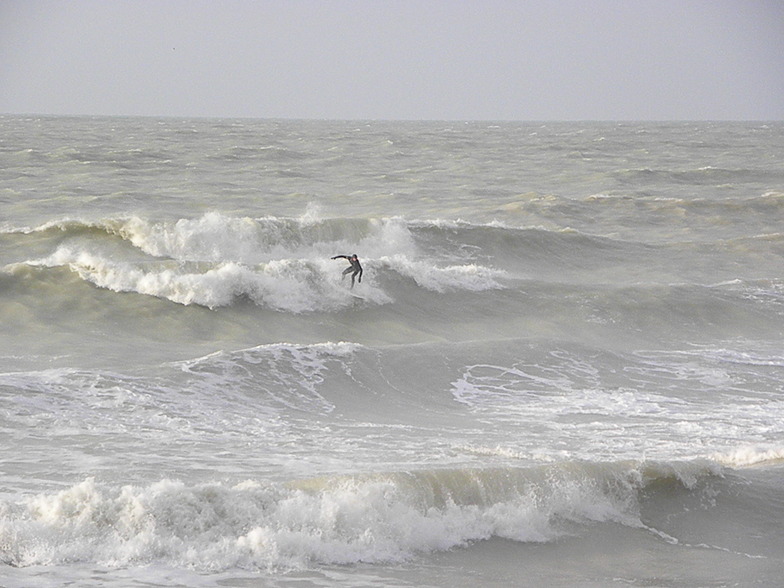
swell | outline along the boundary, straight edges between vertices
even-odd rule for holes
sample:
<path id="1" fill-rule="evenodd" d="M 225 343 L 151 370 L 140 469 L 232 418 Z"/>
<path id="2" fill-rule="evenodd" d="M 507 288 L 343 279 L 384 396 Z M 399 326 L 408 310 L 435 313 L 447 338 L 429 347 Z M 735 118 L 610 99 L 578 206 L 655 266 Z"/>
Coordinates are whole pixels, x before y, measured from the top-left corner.
<path id="1" fill-rule="evenodd" d="M 213 309 L 232 308 L 244 313 L 253 308 L 291 315 L 361 312 L 360 319 L 418 325 L 450 337 L 462 327 L 512 336 L 524 331 L 542 334 L 542 326 L 580 325 L 605 331 L 630 326 L 630 332 L 670 333 L 703 331 L 726 333 L 739 326 L 743 333 L 761 325 L 763 333 L 774 329 L 781 316 L 781 283 L 772 277 L 784 272 L 784 234 L 777 233 L 712 241 L 684 241 L 658 245 L 592 235 L 577 231 L 470 224 L 456 221 L 408 221 L 398 218 L 370 219 L 320 219 L 308 214 L 300 218 L 248 218 L 209 213 L 199 218 L 153 221 L 140 218 L 54 221 L 32 229 L 17 229 L 2 234 L 5 258 L 17 258 L 0 272 L 5 296 L 27 305 L 40 305 L 33 295 L 37 288 L 60 301 L 85 295 L 78 281 L 109 292 L 141 294 L 181 305 Z M 345 263 L 331 256 L 358 252 L 365 271 L 363 281 L 352 290 L 341 276 Z M 112 299 L 95 296 L 100 308 Z"/>
<path id="2" fill-rule="evenodd" d="M 699 215 L 707 215 L 726 221 L 732 220 L 737 213 L 742 216 L 773 214 L 781 212 L 784 208 L 784 192 L 771 190 L 755 196 L 702 198 L 626 196 L 592 195 L 577 201 L 602 207 L 618 208 L 619 212 L 634 207 L 640 208 L 653 214 L 674 211 L 687 211 Z"/>
<path id="3" fill-rule="evenodd" d="M 340 422 L 375 423 L 383 430 L 382 423 L 393 423 L 416 430 L 416 440 L 403 436 L 390 447 L 377 447 L 391 460 L 396 452 L 414 451 L 436 439 L 451 446 L 442 463 L 524 463 L 533 459 L 556 459 L 564 453 L 585 459 L 641 455 L 688 458 L 723 454 L 722 463 L 740 464 L 741 448 L 756 456 L 780 455 L 779 421 L 782 411 L 779 388 L 784 362 L 776 343 L 727 341 L 727 346 L 686 344 L 679 349 L 656 348 L 631 352 L 558 340 L 529 338 L 372 347 L 346 343 L 308 345 L 277 344 L 211 355 L 181 364 L 190 389 L 209 397 L 213 390 L 230 389 L 244 393 L 271 409 L 285 406 L 287 415 L 305 412 Z M 352 463 L 360 463 L 363 453 L 356 447 Z M 259 392 L 259 382 L 266 382 L 266 391 Z M 491 431 L 482 423 L 492 423 Z"/>
<path id="4" fill-rule="evenodd" d="M 317 253 L 322 255 L 351 245 L 368 249 L 383 247 L 391 253 L 410 248 L 410 235 L 402 219 L 311 219 L 307 214 L 300 218 L 263 217 L 259 218 L 225 216 L 219 213 L 208 213 L 199 218 L 156 221 L 136 217 L 100 219 L 93 221 L 67 219 L 51 221 L 34 228 L 25 227 L 7 229 L 3 234 L 6 239 L 14 236 L 22 243 L 25 236 L 38 239 L 51 239 L 57 243 L 81 237 L 122 241 L 153 257 L 171 258 L 186 261 L 240 261 L 249 262 L 271 258 L 304 257 Z"/>
<path id="5" fill-rule="evenodd" d="M 541 337 L 569 341 L 604 341 L 609 348 L 664 345 L 741 337 L 753 339 L 779 339 L 784 311 L 784 282 L 773 279 L 730 280 L 709 285 L 652 283 L 570 283 L 518 277 L 480 264 L 436 266 L 426 261 L 413 261 L 403 256 L 367 261 L 363 283 L 350 290 L 331 260 L 279 260 L 253 266 L 235 263 L 159 261 L 126 262 L 62 248 L 44 263 L 10 265 L 0 272 L 4 324 L 18 327 L 18 343 L 25 341 L 33 348 L 48 341 L 53 345 L 78 324 L 91 325 L 84 337 L 106 331 L 107 320 L 122 334 L 110 347 L 152 338 L 161 343 L 183 345 L 207 341 L 200 329 L 212 329 L 216 335 L 240 342 L 343 340 L 377 343 L 398 343 L 446 339 L 456 341 L 528 337 Z"/>
<path id="6" fill-rule="evenodd" d="M 742 332 L 761 326 L 761 333 L 776 329 L 784 306 L 784 287 L 780 279 L 737 279 L 735 273 L 706 272 L 705 278 L 718 280 L 712 284 L 692 284 L 670 270 L 660 277 L 677 282 L 620 281 L 611 273 L 617 265 L 602 270 L 594 268 L 589 273 L 593 279 L 606 270 L 608 282 L 591 283 L 575 270 L 567 277 L 563 271 L 530 278 L 477 263 L 445 265 L 400 255 L 366 260 L 364 280 L 352 290 L 339 274 L 344 267 L 326 259 L 282 259 L 251 265 L 233 262 L 187 262 L 171 260 L 138 260 L 118 261 L 112 257 L 62 246 L 45 259 L 7 265 L 0 274 L 5 301 L 35 307 L 42 303 L 41 295 L 48 297 L 51 308 L 87 294 L 97 306 L 95 310 L 121 301 L 84 291 L 85 283 L 109 292 L 140 294 L 187 306 L 195 305 L 211 309 L 232 307 L 247 313 L 249 303 L 258 309 L 293 315 L 358 311 L 367 319 L 387 307 L 400 318 L 428 323 L 486 320 L 489 326 L 506 319 L 510 329 L 534 319 L 581 324 L 627 325 L 631 329 L 660 331 L 665 327 L 717 330 L 748 326 Z M 649 270 L 638 276 L 642 281 L 658 277 Z"/>
<path id="7" fill-rule="evenodd" d="M 505 263 L 522 255 L 557 263 L 577 254 L 575 264 L 583 264 L 588 257 L 599 261 L 623 255 L 630 257 L 668 245 L 629 240 L 566 228 L 527 228 L 496 223 L 474 224 L 458 221 L 408 221 L 399 217 L 362 219 L 358 218 L 319 219 L 308 213 L 299 218 L 271 217 L 252 218 L 227 216 L 217 213 L 208 213 L 199 218 L 164 221 L 153 221 L 137 217 L 103 219 L 92 221 L 69 219 L 52 221 L 35 228 L 8 229 L 3 234 L 3 239 L 22 244 L 26 238 L 49 239 L 57 243 L 80 237 L 118 239 L 153 257 L 166 257 L 186 261 L 230 261 L 249 262 L 280 258 L 324 256 L 336 251 L 359 251 L 364 258 L 416 253 L 433 254 L 446 261 L 501 258 Z M 777 247 L 784 239 L 780 231 L 772 230 L 764 233 L 725 234 L 723 239 L 706 241 L 707 245 L 725 240 L 764 240 Z M 747 211 L 753 207 L 743 200 L 734 204 L 723 202 L 705 202 L 708 207 L 731 207 L 726 214 L 706 213 L 718 219 L 737 220 L 732 211 Z M 784 204 L 784 198 L 764 197 L 760 213 L 770 219 Z M 631 207 L 647 206 L 644 201 L 619 198 L 600 198 L 599 208 L 606 206 L 605 200 L 611 201 L 610 206 Z M 682 207 L 683 202 L 653 200 L 648 202 L 665 209 Z M 676 241 L 673 247 L 691 244 L 698 248 L 702 241 Z M 582 201 L 563 201 L 564 206 L 584 206 Z M 624 214 L 612 215 L 622 219 Z"/>
<path id="8" fill-rule="evenodd" d="M 450 469 L 513 468 L 569 460 L 608 461 L 640 458 L 667 460 L 709 459 L 733 466 L 774 462 L 782 456 L 780 384 L 784 362 L 777 344 L 727 342 L 732 347 L 685 345 L 680 349 L 651 349 L 631 352 L 545 339 L 508 340 L 373 347 L 353 343 L 273 344 L 219 352 L 183 361 L 127 365 L 111 369 L 57 369 L 14 371 L 0 374 L 0 391 L 6 412 L 5 425 L 13 439 L 38 431 L 48 441 L 28 447 L 24 456 L 6 467 L 9 484 L 36 487 L 24 475 L 31 463 L 59 479 L 83 467 L 84 449 L 98 442 L 105 459 L 92 465 L 92 474 L 112 480 L 120 459 L 128 484 L 157 479 L 161 470 L 192 480 L 212 479 L 216 471 L 204 468 L 203 447 L 219 459 L 221 476 L 245 476 L 251 469 L 279 482 L 297 474 L 311 476 L 420 467 L 427 463 Z"/>
<path id="9" fill-rule="evenodd" d="M 212 308 L 233 305 L 236 301 L 247 299 L 262 307 L 285 312 L 333 311 L 347 307 L 354 300 L 340 277 L 344 265 L 330 258 L 335 255 L 361 252 L 366 271 L 361 297 L 374 305 L 390 302 L 390 296 L 373 283 L 374 274 L 380 272 L 411 280 L 423 289 L 440 292 L 463 289 L 471 291 L 498 288 L 502 271 L 472 263 L 448 263 L 419 251 L 415 236 L 401 219 L 346 219 L 326 220 L 263 218 L 257 219 L 226 217 L 216 213 L 192 220 L 149 222 L 138 218 L 105 220 L 95 222 L 59 221 L 5 235 L 13 249 L 24 252 L 26 244 L 34 252 L 49 250 L 48 255 L 8 265 L 11 269 L 23 266 L 68 268 L 85 281 L 116 292 L 135 292 L 159 297 L 183 304 L 196 304 Z"/>
<path id="10" fill-rule="evenodd" d="M 667 184 L 706 185 L 749 183 L 765 183 L 780 184 L 784 178 L 784 172 L 767 168 L 721 168 L 708 166 L 697 169 L 685 170 L 676 170 L 644 168 L 621 170 L 613 174 L 620 183 L 635 185 L 650 183 Z"/>
<path id="11" fill-rule="evenodd" d="M 503 272 L 471 264 L 437 267 L 425 261 L 415 261 L 403 256 L 384 257 L 366 262 L 364 283 L 352 291 L 340 277 L 342 267 L 324 260 L 280 259 L 251 266 L 233 262 L 127 261 L 119 262 L 109 257 L 63 246 L 49 257 L 31 262 L 6 266 L 5 281 L 12 286 L 7 291 L 22 290 L 28 292 L 38 284 L 57 287 L 59 296 L 68 296 L 68 289 L 78 285 L 72 280 L 62 280 L 63 274 L 58 268 L 65 269 L 84 282 L 118 293 L 133 293 L 151 296 L 187 306 L 198 305 L 212 309 L 240 305 L 247 301 L 267 310 L 296 314 L 320 312 L 330 313 L 352 308 L 359 304 L 377 306 L 393 303 L 396 295 L 413 290 L 440 293 L 457 291 L 478 292 L 502 288 Z M 385 275 L 376 279 L 382 271 Z"/>
<path id="12" fill-rule="evenodd" d="M 708 197 L 683 198 L 680 191 L 631 193 L 627 190 L 613 190 L 576 198 L 529 195 L 503 206 L 503 212 L 526 220 L 529 224 L 557 228 L 571 227 L 588 234 L 603 234 L 635 242 L 654 244 L 682 240 L 709 241 L 781 232 L 778 220 L 784 213 L 784 195 L 775 183 L 760 189 L 764 193 L 754 196 L 726 197 L 717 189 Z"/>
<path id="13" fill-rule="evenodd" d="M 234 217 L 215 212 L 207 213 L 200 217 L 169 220 L 151 220 L 139 217 L 121 217 L 92 220 L 70 219 L 54 220 L 35 227 L 5 227 L 1 235 L 34 235 L 59 239 L 86 235 L 119 238 L 150 255 L 192 260 L 213 258 L 243 260 L 255 251 L 267 255 L 287 251 L 310 250 L 319 245 L 346 245 L 372 250 L 384 247 L 387 254 L 405 252 L 421 239 L 443 249 L 458 247 L 454 255 L 470 254 L 471 248 L 489 246 L 496 252 L 510 246 L 516 251 L 552 239 L 554 248 L 564 242 L 571 250 L 588 246 L 602 249 L 615 241 L 622 247 L 642 243 L 639 239 L 628 241 L 592 231 L 575 230 L 563 225 L 559 228 L 514 225 L 502 223 L 474 224 L 457 220 L 408 220 L 398 217 L 372 218 L 322 218 L 314 211 L 308 210 L 300 217 Z M 691 199 L 594 195 L 583 198 L 523 198 L 513 206 L 530 212 L 534 219 L 543 215 L 560 217 L 563 222 L 612 218 L 622 228 L 633 213 L 641 237 L 648 235 L 646 228 L 656 224 L 658 219 L 688 216 L 689 221 L 720 227 L 748 223 L 748 231 L 742 234 L 731 233 L 730 239 L 782 233 L 773 223 L 768 231 L 755 231 L 759 220 L 773 221 L 784 214 L 784 195 L 779 192 L 768 192 L 760 196 L 744 198 Z M 635 217 L 640 214 L 651 217 L 647 220 Z M 393 246 L 404 250 L 392 250 Z"/>

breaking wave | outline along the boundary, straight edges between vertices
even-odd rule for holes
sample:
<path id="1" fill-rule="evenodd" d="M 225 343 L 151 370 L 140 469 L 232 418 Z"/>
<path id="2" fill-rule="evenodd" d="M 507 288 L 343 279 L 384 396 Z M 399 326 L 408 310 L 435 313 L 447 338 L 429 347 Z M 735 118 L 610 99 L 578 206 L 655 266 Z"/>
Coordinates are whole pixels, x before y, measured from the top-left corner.
<path id="1" fill-rule="evenodd" d="M 213 571 L 228 569 L 293 570 L 320 564 L 349 564 L 405 561 L 418 553 L 441 551 L 496 537 L 522 542 L 547 542 L 579 532 L 583 524 L 614 523 L 662 534 L 646 525 L 640 514 L 640 502 L 651 499 L 651 493 L 669 494 L 672 484 L 692 491 L 722 473 L 718 467 L 707 463 L 569 463 L 529 468 L 430 470 L 350 475 L 300 480 L 282 484 L 251 480 L 233 485 L 218 483 L 191 485 L 168 479 L 145 486 L 114 487 L 89 478 L 57 493 L 33 495 L 19 502 L 0 502 L 0 562 L 19 567 L 56 563 L 91 562 L 111 567 L 156 563 Z"/>

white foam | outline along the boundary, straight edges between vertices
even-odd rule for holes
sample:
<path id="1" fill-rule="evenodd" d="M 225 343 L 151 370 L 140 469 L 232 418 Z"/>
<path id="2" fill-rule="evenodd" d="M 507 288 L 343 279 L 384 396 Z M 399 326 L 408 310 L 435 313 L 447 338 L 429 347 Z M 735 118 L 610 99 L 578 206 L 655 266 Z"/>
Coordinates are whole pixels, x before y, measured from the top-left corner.
<path id="1" fill-rule="evenodd" d="M 350 306 L 354 302 L 329 260 L 279 259 L 251 267 L 235 262 L 223 262 L 204 265 L 169 263 L 150 264 L 118 261 L 81 249 L 61 246 L 47 258 L 27 263 L 47 267 L 68 266 L 83 279 L 99 287 L 118 292 L 134 292 L 166 299 L 184 305 L 196 304 L 210 308 L 229 306 L 239 298 L 245 297 L 258 305 L 279 311 L 298 313 L 317 311 L 331 311 Z M 380 288 L 365 284 L 362 288 L 362 296 L 373 304 L 384 304 L 392 301 Z"/>
<path id="2" fill-rule="evenodd" d="M 709 457 L 751 444 L 764 444 L 781 437 L 784 407 L 779 394 L 765 391 L 778 381 L 778 363 L 762 354 L 751 357 L 707 348 L 686 352 L 638 352 L 617 362 L 609 358 L 589 362 L 566 352 L 551 352 L 547 362 L 534 359 L 503 365 L 482 364 L 467 366 L 463 374 L 452 382 L 452 396 L 478 417 L 499 426 L 506 425 L 527 431 L 527 436 L 511 445 L 521 455 L 563 457 L 562 449 L 567 448 L 571 459 L 635 457 L 641 455 L 663 459 Z M 730 457 L 717 458 L 723 463 L 740 463 L 768 458 L 730 453 Z M 756 390 L 746 391 L 741 384 L 753 377 L 760 384 Z M 618 423 L 634 422 L 633 429 Z M 542 443 L 547 439 L 558 439 L 558 443 Z M 710 418 L 704 417 L 709 406 Z"/>
<path id="3" fill-rule="evenodd" d="M 170 257 L 183 260 L 205 260 L 209 261 L 242 260 L 251 258 L 259 248 L 258 229 L 257 222 L 249 218 L 228 217 L 212 211 L 197 219 L 181 219 L 175 222 L 152 223 L 136 217 L 127 220 L 117 232 L 144 252 L 157 257 Z"/>
<path id="4" fill-rule="evenodd" d="M 778 345 L 759 341 L 761 342 L 745 342 L 741 348 L 730 348 L 717 345 L 706 346 L 702 345 L 694 345 L 691 349 L 659 352 L 652 351 L 638 352 L 634 354 L 649 361 L 653 366 L 657 362 L 661 362 L 661 369 L 669 369 L 685 376 L 694 371 L 698 370 L 707 375 L 712 374 L 721 374 L 722 379 L 726 380 L 726 371 L 760 367 L 768 367 L 773 368 L 784 367 L 784 357 Z"/>
<path id="5" fill-rule="evenodd" d="M 294 220 L 236 218 L 210 213 L 198 219 L 153 223 L 137 218 L 120 221 L 106 221 L 103 226 L 107 232 L 120 235 L 147 254 L 156 257 L 154 261 L 119 255 L 117 250 L 95 241 L 65 241 L 48 257 L 26 263 L 45 267 L 66 266 L 91 284 L 117 292 L 134 292 L 166 299 L 184 305 L 194 304 L 214 308 L 232 305 L 237 299 L 245 298 L 262 307 L 285 312 L 335 311 L 355 304 L 341 279 L 342 266 L 330 258 L 337 253 L 363 251 L 364 279 L 356 292 L 371 304 L 382 305 L 393 301 L 373 277 L 388 270 L 413 281 L 420 287 L 440 293 L 459 290 L 478 291 L 503 288 L 501 280 L 507 277 L 506 272 L 475 264 L 441 266 L 436 260 L 419 257 L 407 223 L 398 218 L 362 221 L 364 236 L 357 242 L 341 239 L 327 242 L 306 240 L 307 223 L 319 223 L 313 218 Z M 341 224 L 338 234 L 347 231 L 347 225 Z"/>
<path id="6" fill-rule="evenodd" d="M 414 280 L 418 286 L 433 291 L 441 293 L 457 290 L 482 291 L 504 288 L 499 280 L 508 277 L 506 272 L 474 264 L 452 265 L 440 267 L 428 261 L 411 259 L 404 255 L 394 255 L 380 258 L 380 262 L 386 267 L 393 270 L 403 276 Z"/>
<path id="7" fill-rule="evenodd" d="M 235 568 L 256 569 L 300 569 L 319 564 L 345 564 L 402 561 L 417 553 L 450 549 L 477 540 L 500 537 L 526 542 L 550 541 L 562 535 L 562 522 L 611 521 L 639 528 L 638 492 L 653 479 L 673 476 L 689 487 L 690 479 L 711 473 L 703 467 L 687 465 L 581 464 L 572 463 L 527 470 L 437 470 L 335 477 L 280 485 L 248 481 L 232 486 L 219 483 L 192 485 L 166 479 L 148 486 L 109 487 L 89 478 L 60 492 L 33 496 L 17 503 L 0 502 L 0 543 L 4 562 L 20 567 L 65 562 L 92 562 L 114 568 L 155 563 L 213 571 Z"/>
<path id="8" fill-rule="evenodd" d="M 258 372 L 264 373 L 265 385 L 276 382 L 275 391 L 270 399 L 263 405 L 267 408 L 280 405 L 299 410 L 309 408 L 321 414 L 330 413 L 335 406 L 320 394 L 319 389 L 329 370 L 327 362 L 332 359 L 342 360 L 354 354 L 361 346 L 353 343 L 339 342 L 326 342 L 309 345 L 299 345 L 287 343 L 268 344 L 230 352 L 218 352 L 196 359 L 179 362 L 172 364 L 196 378 L 188 387 L 204 390 L 206 396 L 215 391 L 230 387 L 234 389 L 257 388 L 256 380 Z M 260 395 L 257 389 L 254 396 Z M 248 366 L 255 366 L 249 371 Z"/>
<path id="9" fill-rule="evenodd" d="M 765 463 L 779 463 L 784 462 L 784 447 L 770 447 L 746 446 L 731 451 L 713 454 L 710 458 L 723 465 L 733 467 L 745 467 L 757 465 Z"/>
<path id="10" fill-rule="evenodd" d="M 227 216 L 217 212 L 210 212 L 197 219 L 182 219 L 172 222 L 152 222 L 136 217 L 128 219 L 112 230 L 149 255 L 187 261 L 233 261 L 251 264 L 280 259 L 323 259 L 338 254 L 359 253 L 362 258 L 371 258 L 396 252 L 411 253 L 415 247 L 407 223 L 399 217 L 381 219 L 333 221 L 331 225 L 325 224 L 320 231 L 319 224 L 330 222 L 322 219 L 318 207 L 310 206 L 300 218 L 261 217 L 257 218 Z"/>

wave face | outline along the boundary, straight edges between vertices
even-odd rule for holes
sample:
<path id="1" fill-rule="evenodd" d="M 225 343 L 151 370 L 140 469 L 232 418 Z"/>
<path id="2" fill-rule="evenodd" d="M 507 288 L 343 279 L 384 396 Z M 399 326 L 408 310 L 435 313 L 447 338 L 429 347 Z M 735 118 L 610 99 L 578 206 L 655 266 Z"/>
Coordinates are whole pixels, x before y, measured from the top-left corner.
<path id="1" fill-rule="evenodd" d="M 781 577 L 784 464 L 784 230 L 783 126 L 779 123 L 531 124 L 174 120 L 0 116 L 0 448 L 0 583 L 6 586 L 456 586 L 760 585 L 777 586 Z M 365 271 L 352 289 L 345 260 L 331 257 L 355 253 Z"/>

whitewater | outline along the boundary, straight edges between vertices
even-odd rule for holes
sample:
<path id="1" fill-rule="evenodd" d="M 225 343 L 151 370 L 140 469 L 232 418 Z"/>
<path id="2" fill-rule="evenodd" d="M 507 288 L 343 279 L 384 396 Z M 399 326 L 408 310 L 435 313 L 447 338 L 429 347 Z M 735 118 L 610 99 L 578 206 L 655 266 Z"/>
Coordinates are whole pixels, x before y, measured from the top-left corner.
<path id="1" fill-rule="evenodd" d="M 779 586 L 784 561 L 784 126 L 781 122 L 607 123 L 311 121 L 5 116 L 0 121 L 0 586 L 458 586 Z M 365 271 L 352 289 L 336 256 L 357 254 Z"/>

